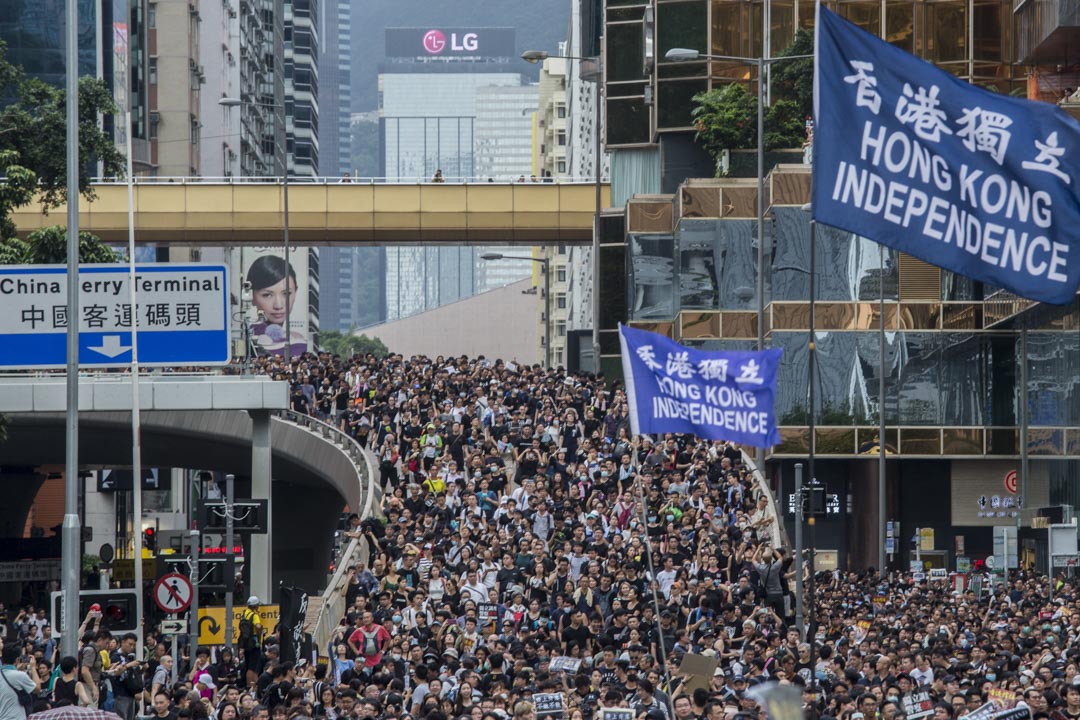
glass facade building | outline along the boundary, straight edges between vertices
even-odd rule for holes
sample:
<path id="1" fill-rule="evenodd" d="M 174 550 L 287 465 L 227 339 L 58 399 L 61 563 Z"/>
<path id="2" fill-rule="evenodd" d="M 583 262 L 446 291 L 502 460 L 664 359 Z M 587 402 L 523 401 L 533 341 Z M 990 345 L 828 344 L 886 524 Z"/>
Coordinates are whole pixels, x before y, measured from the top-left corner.
<path id="1" fill-rule="evenodd" d="M 657 133 L 690 130 L 694 95 L 717 86 L 743 80 L 756 92 L 756 66 L 738 63 L 714 62 L 670 62 L 665 59 L 666 52 L 675 47 L 695 49 L 707 54 L 753 58 L 776 56 L 793 42 L 797 29 L 813 27 L 814 0 L 655 0 L 655 27 L 645 28 L 646 0 L 607 0 L 605 7 L 605 57 L 607 145 L 614 148 L 655 144 Z M 1012 1 L 1003 0 L 823 0 L 825 5 L 866 30 L 975 84 L 1008 93 L 1025 86 L 1024 74 L 1013 67 Z M 647 58 L 646 32 L 653 34 L 655 54 Z M 768 13 L 768 33 L 763 33 L 763 13 Z M 647 91 L 656 101 L 646 104 Z"/>

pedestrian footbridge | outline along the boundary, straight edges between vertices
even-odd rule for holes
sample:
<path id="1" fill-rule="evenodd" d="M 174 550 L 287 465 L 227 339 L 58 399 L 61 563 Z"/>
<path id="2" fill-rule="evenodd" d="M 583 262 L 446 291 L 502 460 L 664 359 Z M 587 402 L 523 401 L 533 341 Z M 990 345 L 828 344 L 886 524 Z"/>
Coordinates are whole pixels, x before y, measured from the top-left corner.
<path id="1" fill-rule="evenodd" d="M 142 461 L 145 467 L 191 468 L 236 473 L 238 495 L 270 500 L 270 534 L 252 537 L 251 591 L 268 597 L 281 581 L 312 589 L 325 586 L 334 528 L 344 504 L 364 515 L 377 511 L 378 503 L 370 461 L 354 441 L 327 424 L 287 411 L 287 384 L 257 377 L 159 375 L 140 379 Z M 63 375 L 0 377 L 0 407 L 7 416 L 7 441 L 0 445 L 0 464 L 10 466 L 64 465 L 65 456 L 65 380 Z M 114 374 L 80 377 L 79 467 L 131 466 L 132 455 L 130 375 Z M 27 509 L 30 497 L 25 504 L 14 499 L 9 508 L 22 504 Z M 324 528 L 326 532 L 311 532 L 312 528 Z"/>
<path id="2" fill-rule="evenodd" d="M 597 188 L 595 181 L 523 182 L 493 182 L 475 179 L 437 183 L 350 179 L 289 179 L 287 204 L 284 184 L 277 178 L 138 178 L 133 187 L 134 220 L 137 243 L 225 246 L 251 245 L 261 246 L 282 237 L 287 212 L 290 243 L 305 245 L 374 245 L 435 243 L 516 244 L 588 243 L 591 239 Z M 95 200 L 80 199 L 80 230 L 93 233 L 108 243 L 125 243 L 128 236 L 128 186 L 122 182 L 98 182 L 93 185 Z M 67 210 L 58 207 L 46 215 L 33 203 L 12 213 L 20 236 L 60 221 Z M 600 207 L 609 205 L 609 184 L 600 183 Z"/>

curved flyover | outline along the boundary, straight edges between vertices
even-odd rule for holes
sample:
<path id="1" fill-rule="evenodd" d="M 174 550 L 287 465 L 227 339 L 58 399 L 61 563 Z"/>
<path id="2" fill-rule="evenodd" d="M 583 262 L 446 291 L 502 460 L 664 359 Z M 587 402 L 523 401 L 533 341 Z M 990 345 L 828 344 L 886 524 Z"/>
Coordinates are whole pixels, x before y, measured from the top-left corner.
<path id="1" fill-rule="evenodd" d="M 375 501 L 367 459 L 348 445 L 352 441 L 323 423 L 284 415 L 271 417 L 272 486 L 270 588 L 284 582 L 313 590 L 326 584 L 337 520 L 344 505 L 369 514 Z M 238 410 L 151 410 L 142 412 L 142 456 L 145 466 L 194 468 L 236 473 L 238 497 L 251 494 L 252 441 L 253 421 L 247 412 Z M 8 441 L 0 445 L 0 464 L 11 466 L 63 465 L 66 432 L 63 412 L 25 412 L 8 416 Z M 131 461 L 130 412 L 83 412 L 80 417 L 79 464 L 87 466 L 127 466 Z M 312 532 L 312 528 L 325 528 L 325 532 Z"/>

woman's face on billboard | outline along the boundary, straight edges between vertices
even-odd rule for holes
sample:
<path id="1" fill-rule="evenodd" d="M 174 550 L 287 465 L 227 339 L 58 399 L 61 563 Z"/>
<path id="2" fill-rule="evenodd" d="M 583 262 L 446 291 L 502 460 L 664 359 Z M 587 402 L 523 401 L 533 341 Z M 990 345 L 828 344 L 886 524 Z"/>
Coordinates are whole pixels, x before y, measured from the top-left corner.
<path id="1" fill-rule="evenodd" d="M 290 293 L 286 293 L 286 280 L 284 279 L 273 285 L 255 291 L 253 295 L 253 302 L 256 308 L 263 313 L 268 323 L 284 325 L 286 321 L 288 298 L 295 297 L 296 283 L 292 278 L 287 278 L 291 289 Z"/>

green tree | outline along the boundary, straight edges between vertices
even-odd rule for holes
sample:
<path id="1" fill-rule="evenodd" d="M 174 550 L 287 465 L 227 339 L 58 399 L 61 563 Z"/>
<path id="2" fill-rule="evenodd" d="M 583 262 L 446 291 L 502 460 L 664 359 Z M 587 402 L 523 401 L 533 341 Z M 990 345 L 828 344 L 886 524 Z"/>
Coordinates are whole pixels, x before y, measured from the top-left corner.
<path id="1" fill-rule="evenodd" d="M 797 116 L 802 120 L 813 116 L 813 58 L 776 62 L 772 64 L 772 92 L 774 97 L 779 97 L 795 103 Z M 812 55 L 814 51 L 814 42 L 813 33 L 806 29 L 800 29 L 796 34 L 793 43 L 780 53 L 778 57 Z"/>
<path id="2" fill-rule="evenodd" d="M 39 201 L 44 213 L 66 202 L 66 92 L 34 78 L 28 78 L 22 70 L 7 60 L 5 46 L 0 42 L 0 96 L 13 100 L 0 110 L 0 169 L 6 179 L 0 190 L 0 255 L 6 262 L 26 249 L 11 243 L 16 229 L 10 215 L 14 209 Z M 79 192 L 89 199 L 94 198 L 88 170 L 100 162 L 106 176 L 124 176 L 124 159 L 109 134 L 100 127 L 98 120 L 100 116 L 116 114 L 117 110 L 110 91 L 102 81 L 85 76 L 79 80 L 79 141 L 80 163 Z"/>
<path id="3" fill-rule="evenodd" d="M 319 345 L 322 350 L 331 354 L 346 357 L 371 353 L 380 358 L 384 357 L 390 353 L 387 347 L 379 338 L 365 335 L 356 335 L 351 331 L 347 333 L 342 333 L 338 331 L 327 330 L 319 332 Z"/>
<path id="4" fill-rule="evenodd" d="M 732 83 L 694 96 L 695 107 L 692 116 L 697 133 L 696 140 L 717 160 L 723 151 L 757 149 L 757 97 L 751 95 L 744 84 Z M 773 104 L 766 109 L 764 118 L 765 132 L 764 143 L 766 150 L 801 147 L 805 139 L 805 120 L 812 113 L 813 95 L 813 59 L 774 63 L 772 74 Z M 810 32 L 800 29 L 793 44 L 782 52 L 781 56 L 813 54 L 813 38 Z"/>

